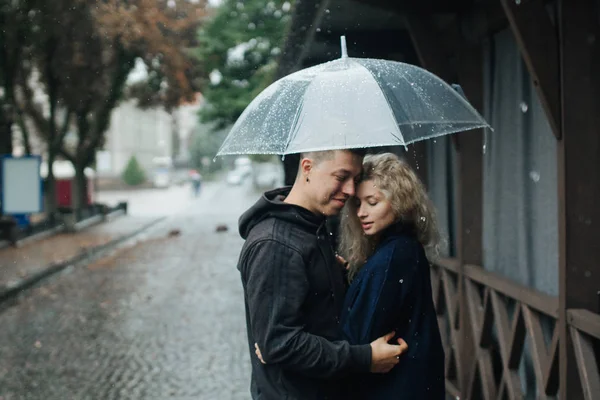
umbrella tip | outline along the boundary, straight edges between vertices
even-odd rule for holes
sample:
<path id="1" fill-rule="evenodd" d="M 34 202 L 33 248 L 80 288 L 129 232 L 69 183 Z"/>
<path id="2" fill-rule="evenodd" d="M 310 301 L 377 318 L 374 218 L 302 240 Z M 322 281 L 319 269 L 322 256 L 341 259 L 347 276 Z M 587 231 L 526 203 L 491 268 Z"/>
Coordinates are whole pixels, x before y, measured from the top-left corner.
<path id="1" fill-rule="evenodd" d="M 340 38 L 341 50 L 341 58 L 348 58 L 347 48 L 346 43 L 346 39 L 345 35 L 342 35 Z"/>

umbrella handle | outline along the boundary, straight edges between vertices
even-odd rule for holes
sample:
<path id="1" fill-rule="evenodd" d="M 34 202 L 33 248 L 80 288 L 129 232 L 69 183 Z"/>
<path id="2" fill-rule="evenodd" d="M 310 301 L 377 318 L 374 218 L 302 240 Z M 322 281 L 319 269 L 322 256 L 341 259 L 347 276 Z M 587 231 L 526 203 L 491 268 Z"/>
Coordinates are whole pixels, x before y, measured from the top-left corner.
<path id="1" fill-rule="evenodd" d="M 462 88 L 459 84 L 451 84 L 451 87 L 457 92 L 466 100 L 467 100 L 466 96 Z"/>

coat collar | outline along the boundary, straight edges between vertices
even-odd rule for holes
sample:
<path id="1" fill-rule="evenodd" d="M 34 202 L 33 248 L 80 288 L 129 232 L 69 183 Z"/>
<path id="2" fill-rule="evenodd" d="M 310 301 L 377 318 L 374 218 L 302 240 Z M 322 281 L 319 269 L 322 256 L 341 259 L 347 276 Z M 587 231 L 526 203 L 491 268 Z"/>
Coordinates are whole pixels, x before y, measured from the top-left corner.
<path id="1" fill-rule="evenodd" d="M 416 230 L 414 224 L 400 221 L 391 225 L 382 232 L 379 241 L 380 244 L 395 237 L 406 235 L 412 236 L 416 236 Z"/>

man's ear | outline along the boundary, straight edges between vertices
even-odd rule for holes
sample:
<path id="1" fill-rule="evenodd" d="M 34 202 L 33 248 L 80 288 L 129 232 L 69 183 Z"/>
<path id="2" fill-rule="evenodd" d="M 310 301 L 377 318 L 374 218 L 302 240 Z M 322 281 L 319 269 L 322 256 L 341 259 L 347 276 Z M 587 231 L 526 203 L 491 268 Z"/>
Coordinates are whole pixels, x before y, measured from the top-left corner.
<path id="1" fill-rule="evenodd" d="M 312 169 L 313 165 L 314 164 L 312 159 L 308 158 L 303 158 L 300 163 L 300 168 L 302 173 L 304 177 L 308 176 Z"/>

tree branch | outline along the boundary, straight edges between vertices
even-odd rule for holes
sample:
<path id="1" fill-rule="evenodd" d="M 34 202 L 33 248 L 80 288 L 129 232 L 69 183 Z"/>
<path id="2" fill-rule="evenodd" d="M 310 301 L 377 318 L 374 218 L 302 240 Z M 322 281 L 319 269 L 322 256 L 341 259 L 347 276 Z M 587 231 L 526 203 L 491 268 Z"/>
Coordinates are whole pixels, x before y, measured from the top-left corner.
<path id="1" fill-rule="evenodd" d="M 33 101 L 33 91 L 26 82 L 20 82 L 19 88 L 20 87 L 22 94 L 22 103 L 17 102 L 17 107 L 21 109 L 32 121 L 42 138 L 48 141 L 49 137 L 48 121 L 44 117 L 42 112 L 39 107 L 37 107 Z"/>
<path id="2" fill-rule="evenodd" d="M 17 111 L 17 123 L 21 131 L 23 139 L 23 143 L 25 148 L 25 154 L 29 156 L 32 152 L 30 141 L 30 135 L 29 130 L 24 119 L 22 111 L 19 109 Z"/>
<path id="3" fill-rule="evenodd" d="M 94 154 L 104 137 L 104 135 L 109 126 L 111 113 L 116 106 L 122 95 L 124 86 L 128 76 L 135 64 L 135 55 L 127 52 L 117 41 L 114 46 L 117 48 L 117 57 L 116 68 L 114 72 L 108 96 L 105 102 L 101 103 L 100 109 L 96 115 L 93 129 L 91 132 L 90 140 L 85 149 L 81 149 L 84 153 L 85 164 L 86 166 L 92 163 L 94 158 Z"/>
<path id="4" fill-rule="evenodd" d="M 70 153 L 63 147 L 61 147 L 58 151 L 58 153 L 73 164 L 74 167 L 76 164 L 76 156 Z"/>
<path id="5" fill-rule="evenodd" d="M 72 114 L 71 110 L 66 109 L 65 116 L 60 132 L 56 139 L 55 145 L 57 146 L 61 146 L 68 132 L 70 121 Z"/>
<path id="6" fill-rule="evenodd" d="M 94 137 L 104 133 L 108 127 L 110 120 L 110 116 L 117 103 L 120 99 L 122 95 L 124 86 L 128 76 L 135 64 L 135 55 L 127 53 L 119 43 L 115 43 L 115 47 L 117 47 L 117 58 L 116 67 L 107 99 L 103 104 L 100 109 L 95 120 Z"/>

